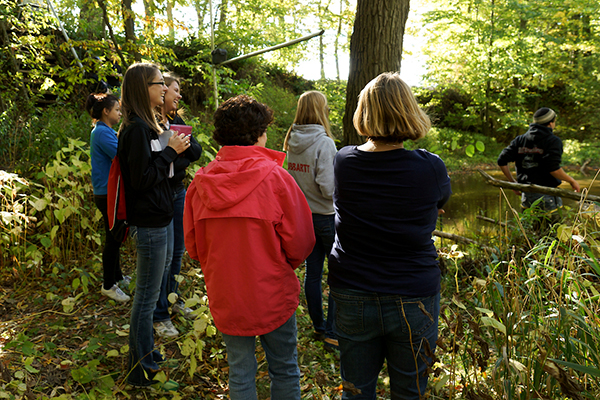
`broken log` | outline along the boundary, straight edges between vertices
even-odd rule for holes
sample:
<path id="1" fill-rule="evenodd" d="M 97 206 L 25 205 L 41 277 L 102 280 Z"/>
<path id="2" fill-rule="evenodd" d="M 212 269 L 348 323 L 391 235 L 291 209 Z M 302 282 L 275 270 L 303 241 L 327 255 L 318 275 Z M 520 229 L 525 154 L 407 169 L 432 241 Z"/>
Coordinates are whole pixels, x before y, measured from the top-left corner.
<path id="1" fill-rule="evenodd" d="M 499 180 L 494 178 L 479 168 L 478 171 L 486 181 L 489 184 L 493 186 L 500 187 L 523 192 L 529 192 L 545 194 L 547 195 L 567 198 L 579 201 L 589 201 L 600 202 L 600 196 L 588 194 L 587 190 L 580 193 L 569 190 L 541 186 L 533 184 L 523 184 Z"/>
<path id="2" fill-rule="evenodd" d="M 483 249 L 493 252 L 497 250 L 480 244 L 476 241 L 462 236 L 441 231 L 437 230 L 432 231 L 432 235 L 451 240 L 460 243 L 469 244 L 473 244 L 479 246 Z"/>
<path id="3" fill-rule="evenodd" d="M 498 225 L 503 226 L 503 227 L 506 226 L 506 223 L 501 221 L 497 221 L 491 218 L 479 215 L 476 215 L 476 218 L 484 221 L 487 222 Z"/>

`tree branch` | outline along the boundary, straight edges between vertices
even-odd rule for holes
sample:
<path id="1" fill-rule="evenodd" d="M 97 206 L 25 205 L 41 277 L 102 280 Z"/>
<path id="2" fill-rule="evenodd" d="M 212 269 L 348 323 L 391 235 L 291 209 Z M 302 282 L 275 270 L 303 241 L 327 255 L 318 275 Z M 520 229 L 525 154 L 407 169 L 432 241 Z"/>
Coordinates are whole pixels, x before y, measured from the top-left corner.
<path id="1" fill-rule="evenodd" d="M 97 0 L 99 5 L 102 10 L 104 23 L 108 29 L 111 39 L 114 43 L 115 49 L 122 63 L 123 70 L 127 69 L 128 65 L 121 51 L 114 35 L 113 29 L 110 24 L 107 11 L 106 6 L 103 0 Z"/>

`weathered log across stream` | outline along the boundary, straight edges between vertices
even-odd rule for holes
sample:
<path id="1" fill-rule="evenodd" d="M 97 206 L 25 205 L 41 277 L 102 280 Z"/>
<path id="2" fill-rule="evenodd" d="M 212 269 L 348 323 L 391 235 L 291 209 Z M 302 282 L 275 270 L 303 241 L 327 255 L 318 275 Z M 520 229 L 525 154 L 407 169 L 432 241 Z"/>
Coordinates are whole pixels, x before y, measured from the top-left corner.
<path id="1" fill-rule="evenodd" d="M 536 185 L 522 184 L 505 181 L 494 178 L 481 169 L 477 169 L 488 185 L 524 192 L 532 192 L 546 194 L 571 199 L 578 201 L 600 202 L 600 196 L 589 194 L 586 189 L 581 193 L 563 189 L 547 187 Z M 482 245 L 476 241 L 467 237 L 436 230 L 431 235 L 451 240 L 458 243 L 471 244 L 478 245 L 487 250 L 492 251 L 496 250 Z M 476 217 L 490 223 L 505 226 L 505 223 L 481 216 Z"/>
<path id="2" fill-rule="evenodd" d="M 579 193 L 571 190 L 541 186 L 533 184 L 523 184 L 499 180 L 494 178 L 479 168 L 478 171 L 486 181 L 489 184 L 493 186 L 500 187 L 523 192 L 531 192 L 572 199 L 579 201 L 587 201 L 600 202 L 600 196 L 592 195 L 586 192 L 587 190 Z"/>

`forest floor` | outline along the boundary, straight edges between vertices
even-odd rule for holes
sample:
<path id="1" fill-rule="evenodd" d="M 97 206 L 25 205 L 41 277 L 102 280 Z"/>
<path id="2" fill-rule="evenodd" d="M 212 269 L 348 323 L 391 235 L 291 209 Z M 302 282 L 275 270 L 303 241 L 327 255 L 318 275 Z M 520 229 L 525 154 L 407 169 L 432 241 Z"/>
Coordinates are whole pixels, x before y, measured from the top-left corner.
<path id="1" fill-rule="evenodd" d="M 193 323 L 180 317 L 172 319 L 182 334 L 177 338 L 166 340 L 155 336 L 156 344 L 176 367 L 166 368 L 167 377 L 179 383 L 181 388 L 176 392 L 133 388 L 124 382 L 127 359 L 128 329 L 132 302 L 121 304 L 108 299 L 100 294 L 100 282 L 91 275 L 88 293 L 81 296 L 72 311 L 64 312 L 63 300 L 74 295 L 70 282 L 74 277 L 67 272 L 37 275 L 5 278 L 0 286 L 0 398 L 29 399 L 58 398 L 64 399 L 79 398 L 140 398 L 209 399 L 228 398 L 228 369 L 224 344 L 219 333 L 211 337 L 201 338 L 205 343 L 202 358 L 192 377 L 189 373 L 189 363 L 181 353 L 182 342 L 185 334 L 193 329 Z M 341 381 L 339 370 L 339 354 L 312 338 L 312 326 L 303 293 L 297 313 L 298 335 L 298 356 L 301 373 L 302 398 L 341 398 Z M 269 379 L 264 353 L 258 340 L 256 353 L 258 362 L 257 387 L 259 399 L 267 399 L 269 395 Z M 182 284 L 182 293 L 205 290 L 201 276 L 187 278 Z M 136 265 L 130 254 L 122 256 L 125 273 L 132 273 Z M 182 274 L 198 265 L 185 256 Z M 297 270 L 299 279 L 303 280 L 304 270 L 302 266 Z M 110 390 L 99 390 L 108 383 Z"/>

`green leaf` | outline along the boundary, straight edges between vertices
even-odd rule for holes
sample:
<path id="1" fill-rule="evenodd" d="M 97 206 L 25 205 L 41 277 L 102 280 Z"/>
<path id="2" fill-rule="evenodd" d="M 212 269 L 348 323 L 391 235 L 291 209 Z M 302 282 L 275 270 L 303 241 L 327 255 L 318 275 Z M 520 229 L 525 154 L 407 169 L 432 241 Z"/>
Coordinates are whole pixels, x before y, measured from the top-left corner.
<path id="1" fill-rule="evenodd" d="M 82 384 L 86 384 L 92 381 L 94 377 L 93 375 L 94 375 L 87 366 L 86 367 L 82 367 L 71 371 L 71 374 L 74 380 Z"/>
<path id="2" fill-rule="evenodd" d="M 81 283 L 79 278 L 75 278 L 72 283 L 72 287 L 74 291 L 75 290 L 80 286 L 80 282 Z"/>
<path id="3" fill-rule="evenodd" d="M 493 315 L 493 311 L 490 310 L 485 308 L 475 307 L 477 310 L 485 314 L 489 317 L 492 317 Z"/>
<path id="4" fill-rule="evenodd" d="M 495 319 L 487 317 L 481 317 L 481 322 L 482 322 L 484 326 L 489 326 L 493 327 L 499 331 L 504 334 L 506 334 L 506 329 L 505 325 Z"/>
<path id="5" fill-rule="evenodd" d="M 578 371 L 583 373 L 591 375 L 596 377 L 600 377 L 600 369 L 593 367 L 586 366 L 570 362 L 568 362 L 550 358 L 550 360 L 555 362 L 556 363 L 567 367 Z"/>
<path id="6" fill-rule="evenodd" d="M 120 355 L 119 352 L 119 351 L 113 349 L 108 352 L 107 352 L 106 356 L 109 357 L 116 357 Z"/>
<path id="7" fill-rule="evenodd" d="M 481 141 L 477 141 L 475 145 L 478 151 L 480 152 L 484 152 L 485 150 L 485 144 Z"/>
<path id="8" fill-rule="evenodd" d="M 456 149 L 458 146 L 457 140 L 455 139 L 454 139 L 451 144 L 451 149 L 452 151 L 456 150 Z"/>
<path id="9" fill-rule="evenodd" d="M 465 152 L 468 157 L 473 157 L 475 152 L 475 147 L 471 144 L 466 147 Z"/>
<path id="10" fill-rule="evenodd" d="M 48 248 L 52 246 L 52 242 L 48 237 L 44 236 L 40 239 L 40 243 L 46 248 Z"/>

